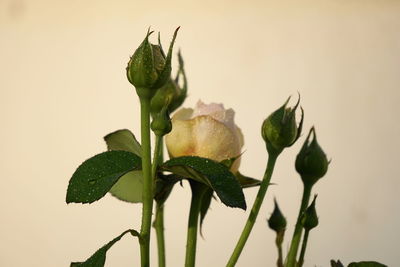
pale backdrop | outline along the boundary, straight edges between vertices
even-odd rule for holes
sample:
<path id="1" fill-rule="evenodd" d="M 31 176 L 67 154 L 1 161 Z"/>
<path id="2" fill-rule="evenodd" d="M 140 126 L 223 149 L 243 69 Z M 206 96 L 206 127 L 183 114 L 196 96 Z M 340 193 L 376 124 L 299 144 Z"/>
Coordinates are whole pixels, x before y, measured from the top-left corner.
<path id="1" fill-rule="evenodd" d="M 143 38 L 148 26 L 161 33 L 166 46 L 176 26 L 181 26 L 176 46 L 181 48 L 185 59 L 190 87 L 186 106 L 192 106 L 200 98 L 206 102 L 221 102 L 237 111 L 236 121 L 243 131 L 246 143 L 241 168 L 243 173 L 258 178 L 262 177 L 267 157 L 260 134 L 260 126 L 264 118 L 290 96 L 300 92 L 306 113 L 305 130 L 315 124 L 320 142 L 332 161 L 328 174 L 316 186 L 320 226 L 311 233 L 305 266 L 327 266 L 331 258 L 339 258 L 346 263 L 353 260 L 379 260 L 391 266 L 398 266 L 400 259 L 398 248 L 400 217 L 399 212 L 400 188 L 399 171 L 400 127 L 398 121 L 400 72 L 400 2 L 394 1 L 104 1 L 0 0 L 0 91 L 1 149 L 0 164 L 2 180 L 0 191 L 0 267 L 35 266 L 67 266 L 71 260 L 84 260 L 99 247 L 127 228 L 140 228 L 140 206 L 120 202 L 109 195 L 92 205 L 66 205 L 64 201 L 68 181 L 74 170 L 84 159 L 106 150 L 101 137 L 119 128 L 128 128 L 139 133 L 139 107 L 135 92 L 126 79 L 124 69 L 129 57 Z M 274 266 L 276 258 L 273 233 L 267 228 L 266 219 L 272 211 L 272 198 L 276 196 L 289 222 L 287 237 L 291 236 L 301 191 L 301 183 L 292 163 L 304 137 L 294 147 L 284 152 L 278 163 L 273 180 L 277 185 L 270 188 L 252 234 L 237 265 L 241 267 Z M 198 266 L 220 267 L 225 265 L 248 213 L 214 202 L 204 225 L 204 239 L 198 239 Z M 166 205 L 167 266 L 183 266 L 189 198 L 189 187 L 185 184 L 184 188 L 176 187 Z M 136 240 L 126 237 L 109 251 L 107 266 L 118 267 L 139 266 L 139 252 Z M 252 205 L 256 189 L 246 190 L 247 203 Z M 156 254 L 152 253 L 153 262 L 156 267 Z"/>

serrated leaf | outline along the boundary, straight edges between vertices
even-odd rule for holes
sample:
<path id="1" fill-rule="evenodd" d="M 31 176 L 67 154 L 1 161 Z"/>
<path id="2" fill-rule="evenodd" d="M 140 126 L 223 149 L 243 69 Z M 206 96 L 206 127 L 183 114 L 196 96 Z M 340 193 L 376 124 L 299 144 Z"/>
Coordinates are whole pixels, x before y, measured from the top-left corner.
<path id="1" fill-rule="evenodd" d="M 200 233 L 202 236 L 202 228 L 203 222 L 208 211 L 212 200 L 214 191 L 210 188 L 206 188 L 208 189 L 203 193 L 202 199 L 200 205 Z"/>
<path id="2" fill-rule="evenodd" d="M 110 150 L 120 150 L 132 152 L 141 157 L 142 153 L 142 149 L 140 144 L 137 140 L 134 135 L 130 130 L 126 129 L 122 129 L 111 133 L 105 136 L 104 139 L 107 145 L 109 151 Z"/>
<path id="3" fill-rule="evenodd" d="M 224 204 L 231 207 L 236 207 L 246 209 L 246 204 L 243 192 L 241 187 L 235 176 L 234 176 L 224 164 L 205 158 L 194 156 L 184 156 L 171 159 L 162 165 L 162 169 L 169 171 L 183 177 L 193 179 L 207 185 L 213 189 Z"/>
<path id="4" fill-rule="evenodd" d="M 66 202 L 69 203 L 73 202 L 78 203 L 91 203 L 103 197 L 123 175 L 133 170 L 141 169 L 141 161 L 140 157 L 133 153 L 125 151 L 108 151 L 97 155 L 87 160 L 80 165 L 73 175 L 69 182 L 67 193 Z"/>
<path id="5" fill-rule="evenodd" d="M 348 265 L 348 267 L 386 267 L 388 266 L 374 261 L 364 261 L 362 262 L 353 262 Z"/>
<path id="6" fill-rule="evenodd" d="M 237 178 L 242 187 L 242 188 L 246 188 L 258 186 L 261 184 L 261 181 L 247 176 L 242 175 L 240 172 L 237 172 L 236 174 L 236 178 Z"/>
<path id="7" fill-rule="evenodd" d="M 112 195 L 120 200 L 132 203 L 142 203 L 142 192 L 143 178 L 142 171 L 132 171 L 122 176 L 118 181 L 109 191 Z M 132 152 L 141 157 L 142 150 L 141 146 L 137 140 L 132 132 L 126 129 L 121 129 L 123 130 L 118 130 L 107 135 L 104 138 L 105 141 L 109 150 L 120 150 Z"/>
<path id="8" fill-rule="evenodd" d="M 109 249 L 117 242 L 127 233 L 129 232 L 134 236 L 140 237 L 138 236 L 140 236 L 138 232 L 134 230 L 128 230 L 126 231 L 125 231 L 117 237 L 112 240 L 98 250 L 89 258 L 84 262 L 72 262 L 70 266 L 71 267 L 104 267 L 106 259 L 106 254 Z"/>

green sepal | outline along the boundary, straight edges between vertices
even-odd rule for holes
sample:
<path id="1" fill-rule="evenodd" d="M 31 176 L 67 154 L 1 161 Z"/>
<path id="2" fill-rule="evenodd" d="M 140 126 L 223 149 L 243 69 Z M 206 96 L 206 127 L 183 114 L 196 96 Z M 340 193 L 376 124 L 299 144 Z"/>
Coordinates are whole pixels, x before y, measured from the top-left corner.
<path id="1" fill-rule="evenodd" d="M 134 236 L 138 237 L 141 235 L 135 230 L 126 230 L 121 234 L 117 237 L 112 240 L 98 250 L 89 258 L 84 262 L 72 262 L 69 267 L 104 267 L 106 259 L 106 254 L 109 249 L 117 242 L 127 233 L 129 232 L 130 233 Z"/>
<path id="2" fill-rule="evenodd" d="M 110 194 L 120 200 L 132 203 L 142 203 L 142 192 L 143 178 L 142 171 L 140 170 L 138 171 L 133 171 L 129 172 L 121 177 L 118 181 L 109 191 Z M 113 132 L 105 136 L 104 139 L 107 145 L 108 150 L 121 150 L 131 152 L 141 157 L 142 151 L 141 145 L 137 140 L 134 135 L 130 130 L 126 129 L 122 129 Z"/>
<path id="3" fill-rule="evenodd" d="M 241 185 L 242 188 L 246 188 L 258 186 L 261 184 L 261 181 L 247 176 L 245 176 L 238 171 L 237 171 L 235 175 L 237 179 Z M 235 162 L 236 160 L 240 158 L 242 154 L 240 154 L 240 155 L 223 160 L 220 162 L 223 164 L 228 168 L 230 169 Z"/>
<path id="4" fill-rule="evenodd" d="M 386 267 L 388 266 L 374 261 L 364 261 L 362 262 L 353 262 L 348 265 L 348 267 Z"/>
<path id="5" fill-rule="evenodd" d="M 237 156 L 225 159 L 219 162 L 221 163 L 227 167 L 229 170 L 235 162 L 236 160 L 240 158 L 242 154 L 240 154 Z"/>
<path id="6" fill-rule="evenodd" d="M 184 156 L 171 159 L 163 164 L 161 167 L 163 170 L 168 171 L 183 177 L 193 179 L 207 185 L 213 189 L 224 204 L 230 207 L 237 207 L 246 210 L 246 203 L 242 189 L 237 179 L 224 164 L 205 158 L 194 156 Z"/>
<path id="7" fill-rule="evenodd" d="M 108 151 L 97 155 L 87 160 L 80 165 L 73 175 L 69 182 L 69 185 L 67 191 L 66 202 L 69 203 L 73 202 L 78 203 L 91 203 L 103 197 L 123 175 L 133 170 L 137 170 L 141 168 L 141 158 L 133 153 L 125 151 Z"/>
<path id="8" fill-rule="evenodd" d="M 261 181 L 257 179 L 246 176 L 245 176 L 239 172 L 237 172 L 236 175 L 236 177 L 241 185 L 242 188 L 247 188 L 259 186 L 261 183 Z"/>
<path id="9" fill-rule="evenodd" d="M 165 63 L 162 70 L 161 71 L 158 76 L 158 79 L 152 87 L 157 89 L 161 87 L 169 80 L 171 73 L 172 68 L 171 63 L 173 47 L 177 36 L 178 31 L 180 28 L 179 26 L 175 31 L 173 37 L 173 38 L 170 44 L 167 55 L 165 59 Z M 162 54 L 164 53 L 162 50 L 162 48 L 160 48 Z"/>

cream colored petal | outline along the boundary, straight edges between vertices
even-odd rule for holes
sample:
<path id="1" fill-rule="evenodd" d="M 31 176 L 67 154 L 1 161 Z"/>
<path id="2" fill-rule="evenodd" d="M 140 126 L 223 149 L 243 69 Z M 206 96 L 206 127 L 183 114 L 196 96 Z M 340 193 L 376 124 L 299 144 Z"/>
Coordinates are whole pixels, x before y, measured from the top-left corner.
<path id="1" fill-rule="evenodd" d="M 238 138 L 240 145 L 241 149 L 244 145 L 244 137 L 242 132 L 240 128 L 235 125 L 235 128 L 236 134 Z"/>
<path id="2" fill-rule="evenodd" d="M 194 123 L 193 126 L 193 133 L 195 133 L 195 154 L 199 156 L 209 158 L 214 160 L 219 161 L 239 155 L 241 148 L 239 142 L 235 133 L 231 131 L 228 127 L 216 120 L 209 116 L 200 116 L 193 119 Z M 237 170 L 238 164 L 236 164 L 235 171 Z"/>
<path id="3" fill-rule="evenodd" d="M 194 110 L 191 108 L 182 108 L 175 112 L 172 118 L 174 120 L 188 120 L 192 118 Z"/>
<path id="4" fill-rule="evenodd" d="M 172 126 L 173 124 L 172 130 L 165 138 L 166 144 L 170 157 L 177 157 L 187 155 L 194 155 L 193 151 L 195 150 L 195 141 L 192 133 L 193 131 L 193 120 L 182 120 L 172 119 Z"/>

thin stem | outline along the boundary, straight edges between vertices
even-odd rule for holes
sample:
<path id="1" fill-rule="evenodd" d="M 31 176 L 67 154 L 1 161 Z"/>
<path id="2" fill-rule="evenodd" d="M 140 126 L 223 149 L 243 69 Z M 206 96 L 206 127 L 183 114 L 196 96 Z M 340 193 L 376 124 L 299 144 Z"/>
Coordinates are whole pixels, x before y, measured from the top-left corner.
<path id="1" fill-rule="evenodd" d="M 305 231 L 302 244 L 300 255 L 298 263 L 298 267 L 302 267 L 304 262 L 304 258 L 307 245 L 309 234 L 310 230 L 305 230 Z"/>
<path id="2" fill-rule="evenodd" d="M 142 156 L 143 187 L 143 197 L 142 218 L 141 233 L 140 231 L 141 240 L 140 244 L 141 258 L 141 267 L 150 267 L 150 238 L 151 222 L 153 202 L 153 181 L 151 171 L 151 156 L 150 133 L 150 97 L 140 97 L 141 111 L 141 134 Z"/>
<path id="3" fill-rule="evenodd" d="M 156 231 L 157 242 L 158 254 L 158 267 L 165 267 L 166 265 L 165 249 L 164 226 L 164 205 L 156 202 L 156 211 L 154 223 L 154 227 Z M 163 162 L 163 136 L 156 136 L 155 147 L 153 159 L 152 171 L 152 175 L 154 178 L 154 182 L 156 177 L 157 167 L 159 163 Z"/>
<path id="4" fill-rule="evenodd" d="M 290 247 L 287 258 L 287 267 L 295 267 L 296 262 L 296 258 L 301 238 L 302 231 L 301 218 L 301 217 L 303 213 L 306 209 L 308 205 L 310 197 L 312 186 L 306 185 L 304 185 L 304 187 L 302 199 L 300 208 L 298 216 Z"/>
<path id="5" fill-rule="evenodd" d="M 162 204 L 156 203 L 156 213 L 155 218 L 154 225 L 156 232 L 157 239 L 158 255 L 158 266 L 161 267 L 165 267 L 166 265 L 165 247 L 164 228 L 164 205 Z"/>
<path id="6" fill-rule="evenodd" d="M 284 230 L 277 233 L 275 242 L 277 247 L 278 253 L 277 267 L 284 267 L 283 262 L 282 245 L 284 237 L 285 230 Z"/>
<path id="7" fill-rule="evenodd" d="M 154 189 L 155 185 L 156 181 L 155 182 L 157 172 L 157 168 L 160 162 L 160 152 L 162 148 L 162 136 L 160 136 L 156 135 L 155 140 L 155 145 L 153 158 L 153 162 L 151 170 L 152 180 Z"/>
<path id="8" fill-rule="evenodd" d="M 272 175 L 277 158 L 279 154 L 270 153 L 265 173 L 257 195 L 251 211 L 243 230 L 241 235 L 233 252 L 226 266 L 231 267 L 235 266 L 247 240 L 254 225 L 261 206 L 267 191 Z"/>
<path id="9" fill-rule="evenodd" d="M 192 196 L 190 209 L 188 223 L 187 239 L 186 250 L 185 267 L 195 267 L 196 248 L 197 240 L 197 236 L 199 221 L 199 215 L 201 203 L 202 195 L 203 197 L 204 189 L 205 185 L 198 183 L 200 182 L 191 181 L 190 183 L 192 192 Z"/>

